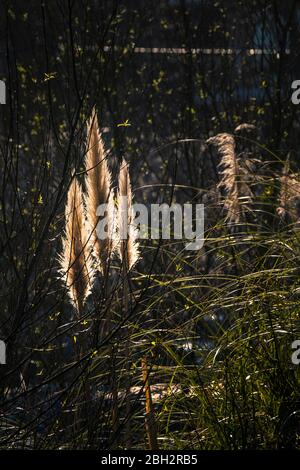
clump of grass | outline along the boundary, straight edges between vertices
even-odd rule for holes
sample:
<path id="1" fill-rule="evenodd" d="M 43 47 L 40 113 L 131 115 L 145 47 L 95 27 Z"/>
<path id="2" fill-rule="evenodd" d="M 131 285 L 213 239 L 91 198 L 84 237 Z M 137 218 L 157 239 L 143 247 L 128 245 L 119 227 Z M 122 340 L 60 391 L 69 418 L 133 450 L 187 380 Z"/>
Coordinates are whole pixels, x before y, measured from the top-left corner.
<path id="1" fill-rule="evenodd" d="M 142 291 L 145 274 L 132 271 L 140 256 L 132 204 L 132 193 L 128 162 L 122 161 L 118 180 L 117 215 L 118 254 L 121 261 L 120 292 L 111 302 L 110 309 L 122 313 L 119 318 L 124 345 L 106 349 L 109 358 L 115 355 L 114 369 L 107 394 L 112 412 L 105 414 L 107 426 L 111 423 L 114 445 L 121 447 L 145 447 L 140 435 L 145 426 L 148 447 L 179 449 L 231 449 L 274 448 L 296 445 L 297 431 L 290 415 L 297 412 L 298 390 L 297 374 L 291 367 L 288 354 L 290 345 L 298 330 L 297 319 L 299 308 L 297 276 L 299 251 L 296 231 L 289 231 L 284 224 L 276 225 L 276 205 L 289 209 L 289 204 L 297 196 L 296 185 L 297 175 L 293 175 L 286 169 L 280 180 L 282 184 L 279 200 L 265 205 L 261 211 L 261 198 L 278 179 L 278 174 L 271 173 L 261 180 L 258 195 L 250 190 L 249 177 L 243 165 L 243 156 L 236 153 L 234 137 L 229 134 L 220 134 L 208 141 L 216 146 L 221 156 L 219 170 L 220 188 L 225 190 L 224 206 L 228 224 L 212 223 L 207 229 L 205 270 L 201 262 L 201 253 L 178 253 L 172 244 L 164 244 L 160 249 L 162 265 L 165 257 L 168 261 L 168 270 L 149 275 L 147 289 Z M 107 360 L 100 354 L 93 359 L 93 370 L 100 370 L 99 387 L 107 368 Z M 85 185 L 89 191 L 98 192 L 100 178 L 91 175 L 90 184 Z M 249 223 L 244 214 L 249 203 L 256 217 L 256 225 Z M 274 221 L 274 226 L 266 231 L 262 230 L 265 220 Z M 154 252 L 143 250 L 144 265 Z M 109 194 L 107 183 L 112 184 L 109 176 L 105 181 L 106 200 Z M 157 399 L 151 400 L 158 386 L 162 393 Z M 133 298 L 139 314 L 133 317 Z M 111 341 L 121 342 L 118 333 Z M 94 162 L 98 167 L 99 157 L 93 155 Z M 241 222 L 248 230 L 239 230 Z M 102 267 L 108 261 L 101 258 Z M 153 361 L 150 367 L 148 361 L 151 355 Z M 145 406 L 140 397 L 145 395 Z M 92 200 L 86 195 L 86 203 Z M 151 374 L 151 390 L 149 380 L 150 370 Z M 98 217 L 92 222 L 97 225 Z M 88 229 L 86 236 L 92 235 Z"/>

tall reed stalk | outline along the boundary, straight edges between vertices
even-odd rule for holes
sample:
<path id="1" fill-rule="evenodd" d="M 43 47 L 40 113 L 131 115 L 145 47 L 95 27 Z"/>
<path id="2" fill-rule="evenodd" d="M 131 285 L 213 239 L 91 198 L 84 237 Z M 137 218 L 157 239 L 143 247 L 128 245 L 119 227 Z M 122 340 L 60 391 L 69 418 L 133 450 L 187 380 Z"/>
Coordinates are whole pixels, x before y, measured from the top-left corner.
<path id="1" fill-rule="evenodd" d="M 123 298 L 123 306 L 124 318 L 128 317 L 129 312 L 130 290 L 130 280 L 129 273 L 139 257 L 137 237 L 138 233 L 134 223 L 134 216 L 131 185 L 127 161 L 123 160 L 120 168 L 118 186 L 118 222 L 119 244 L 119 253 L 122 264 Z M 129 327 L 125 327 L 124 330 L 126 338 L 125 349 L 126 371 L 126 415 L 127 419 L 126 424 L 126 445 L 129 449 L 132 444 L 131 440 L 130 419 L 131 414 L 130 391 L 131 386 L 130 369 L 130 344 L 129 340 L 130 332 Z"/>
<path id="2" fill-rule="evenodd" d="M 67 197 L 67 202 L 65 212 L 65 233 L 62 239 L 62 251 L 59 260 L 63 276 L 68 290 L 68 294 L 76 310 L 78 321 L 76 329 L 79 327 L 85 301 L 91 289 L 94 272 L 91 256 L 91 248 L 87 234 L 85 215 L 82 190 L 75 177 L 70 186 Z M 74 339 L 74 345 L 77 361 L 80 361 L 82 346 L 81 342 L 77 340 L 77 334 L 75 330 Z M 80 421 L 80 416 L 85 410 L 77 403 L 74 421 L 75 431 L 78 431 L 78 424 Z M 86 404 L 90 399 L 90 391 L 86 383 L 82 383 Z"/>
<path id="3" fill-rule="evenodd" d="M 150 450 L 158 450 L 157 434 L 155 418 L 154 410 L 153 409 L 151 392 L 149 376 L 150 374 L 148 367 L 146 358 L 143 358 L 141 363 L 142 373 L 142 379 L 144 384 L 145 390 L 145 400 L 146 398 L 145 405 L 145 426 L 148 439 L 148 445 Z"/>
<path id="4" fill-rule="evenodd" d="M 115 213 L 111 174 L 108 165 L 108 154 L 105 150 L 103 140 L 100 132 L 95 107 L 87 125 L 87 153 L 85 163 L 85 167 L 86 175 L 85 180 L 87 193 L 85 198 L 89 231 L 98 268 L 102 276 L 103 295 L 99 308 L 98 316 L 103 309 L 106 313 L 106 318 L 102 319 L 102 326 L 100 334 L 102 339 L 111 329 L 111 314 L 108 304 L 108 291 L 109 273 L 111 256 L 115 248 Z M 115 359 L 116 351 L 113 345 L 108 349 L 111 361 L 111 372 L 108 379 L 112 390 L 112 427 L 115 433 L 119 426 L 118 399 L 118 393 L 115 370 Z M 97 226 L 106 216 L 106 238 L 99 237 Z M 94 342 L 97 346 L 99 334 L 100 319 L 97 317 L 95 321 L 94 332 Z M 106 211 L 99 213 L 99 208 L 106 203 Z"/>

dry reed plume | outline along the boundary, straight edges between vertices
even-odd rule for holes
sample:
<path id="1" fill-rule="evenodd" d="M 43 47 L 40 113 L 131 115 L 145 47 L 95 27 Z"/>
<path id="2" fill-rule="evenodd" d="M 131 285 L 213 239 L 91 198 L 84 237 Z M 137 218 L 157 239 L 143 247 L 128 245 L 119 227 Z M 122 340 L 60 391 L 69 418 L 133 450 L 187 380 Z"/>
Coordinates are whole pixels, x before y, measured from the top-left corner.
<path id="1" fill-rule="evenodd" d="M 107 154 L 105 151 L 103 141 L 99 130 L 97 117 L 95 107 L 87 126 L 87 153 L 85 163 L 86 176 L 85 179 L 87 192 L 85 198 L 88 226 L 90 236 L 94 251 L 99 261 L 99 267 L 103 274 L 106 272 L 107 264 L 113 250 L 114 228 L 114 216 L 115 212 L 114 207 L 111 177 L 107 162 Z M 97 214 L 97 209 L 102 204 L 107 204 L 107 209 L 106 213 L 107 221 L 107 238 L 101 240 L 97 235 L 97 225 L 101 218 Z"/>
<path id="2" fill-rule="evenodd" d="M 256 129 L 256 126 L 252 124 L 247 123 L 243 123 L 239 125 L 234 129 L 235 134 L 236 133 L 243 131 L 252 131 Z"/>
<path id="3" fill-rule="evenodd" d="M 233 135 L 226 133 L 221 133 L 207 140 L 207 143 L 215 145 L 221 156 L 221 161 L 219 165 L 221 169 L 221 175 L 222 177 L 218 187 L 224 189 L 226 195 L 224 203 L 224 206 L 227 211 L 227 216 L 226 218 L 229 223 L 239 223 L 246 207 L 241 201 L 247 202 L 251 201 L 252 194 L 248 185 L 245 181 L 247 175 L 245 169 L 241 166 L 235 150 L 235 141 Z"/>
<path id="4" fill-rule="evenodd" d="M 128 164 L 125 160 L 123 160 L 120 168 L 118 190 L 118 222 L 119 244 L 118 248 L 120 257 L 122 262 L 126 267 L 127 271 L 131 269 L 137 261 L 139 257 L 139 252 L 137 239 L 138 237 L 138 231 L 134 224 L 134 213 L 132 203 L 132 193 L 129 173 Z"/>
<path id="5" fill-rule="evenodd" d="M 288 216 L 293 223 L 299 222 L 300 218 L 299 201 L 300 203 L 300 184 L 298 174 L 289 174 L 289 160 L 287 160 L 283 170 L 282 176 L 280 178 L 280 187 L 279 202 L 279 206 L 277 210 L 278 215 L 283 218 Z"/>
<path id="6" fill-rule="evenodd" d="M 93 275 L 93 270 L 91 260 L 91 256 L 85 223 L 85 217 L 83 203 L 83 197 L 81 188 L 76 179 L 73 179 L 68 192 L 67 198 L 67 202 L 65 210 L 65 233 L 62 239 L 62 252 L 59 258 L 61 269 L 68 291 L 69 296 L 78 313 L 81 313 L 84 303 L 91 289 L 91 283 Z"/>

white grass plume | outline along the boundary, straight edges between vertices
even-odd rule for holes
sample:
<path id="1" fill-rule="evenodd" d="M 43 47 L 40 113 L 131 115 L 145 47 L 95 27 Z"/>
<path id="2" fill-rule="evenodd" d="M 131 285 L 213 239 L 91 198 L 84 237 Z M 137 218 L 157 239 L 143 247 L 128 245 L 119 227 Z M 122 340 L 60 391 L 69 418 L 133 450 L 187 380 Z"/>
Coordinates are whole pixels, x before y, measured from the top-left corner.
<path id="1" fill-rule="evenodd" d="M 242 131 L 248 131 L 246 132 L 252 131 L 256 129 L 256 126 L 252 124 L 247 123 L 243 123 L 239 125 L 234 129 L 235 134 L 236 133 L 238 133 Z"/>
<path id="2" fill-rule="evenodd" d="M 118 200 L 117 204 L 118 208 L 118 217 L 117 215 L 118 225 L 119 245 L 118 247 L 121 260 L 125 265 L 127 270 L 131 269 L 137 261 L 139 257 L 138 231 L 134 223 L 134 213 L 132 205 L 132 192 L 129 173 L 129 164 L 123 159 L 120 169 L 118 184 Z M 127 239 L 121 239 L 127 236 Z"/>
<path id="3" fill-rule="evenodd" d="M 300 196 L 300 186 L 299 175 L 290 173 L 289 163 L 289 159 L 287 159 L 280 180 L 279 206 L 277 210 L 278 215 L 282 218 L 288 216 L 292 222 L 300 222 L 300 212 L 299 208 Z"/>
<path id="4" fill-rule="evenodd" d="M 207 144 L 212 144 L 216 146 L 221 156 L 221 161 L 219 165 L 221 169 L 221 180 L 217 187 L 224 188 L 226 195 L 224 203 L 224 206 L 227 211 L 227 221 L 230 223 L 239 223 L 242 216 L 245 212 L 246 207 L 244 202 L 251 202 L 251 198 L 252 194 L 249 186 L 245 181 L 247 176 L 245 169 L 240 165 L 238 157 L 235 150 L 235 141 L 233 135 L 226 133 L 221 133 L 207 140 Z"/>
<path id="5" fill-rule="evenodd" d="M 65 209 L 65 232 L 62 238 L 62 252 L 59 258 L 62 276 L 68 289 L 68 294 L 79 315 L 84 305 L 86 299 L 91 289 L 91 284 L 93 276 L 93 271 L 91 259 L 91 254 L 89 246 L 87 232 L 85 224 L 85 219 L 82 190 L 76 179 L 74 178 L 68 191 L 66 208 Z"/>
<path id="6" fill-rule="evenodd" d="M 98 122 L 95 107 L 87 125 L 87 153 L 85 161 L 86 178 L 85 176 L 86 190 L 85 201 L 89 234 L 93 248 L 99 262 L 99 268 L 103 274 L 106 270 L 108 261 L 114 248 L 114 224 L 115 214 L 111 176 L 107 162 L 107 156 L 101 135 L 99 131 Z M 106 214 L 107 220 L 107 238 L 103 239 L 98 239 L 96 228 L 101 218 L 97 214 L 97 208 L 102 204 L 107 204 L 107 210 Z"/>

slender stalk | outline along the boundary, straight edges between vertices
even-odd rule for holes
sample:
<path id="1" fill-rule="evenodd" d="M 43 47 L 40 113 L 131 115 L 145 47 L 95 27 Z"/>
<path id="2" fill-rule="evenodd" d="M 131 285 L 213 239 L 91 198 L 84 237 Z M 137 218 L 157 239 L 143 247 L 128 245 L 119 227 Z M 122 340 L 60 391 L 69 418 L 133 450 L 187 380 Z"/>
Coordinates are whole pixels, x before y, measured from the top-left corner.
<path id="1" fill-rule="evenodd" d="M 150 450 L 158 450 L 157 434 L 155 418 L 155 414 L 153 409 L 151 391 L 149 377 L 149 372 L 146 358 L 143 358 L 141 363 L 142 367 L 142 379 L 144 384 L 145 390 L 145 396 L 146 400 L 145 405 L 145 424 L 146 432 L 148 439 L 148 445 Z"/>
<path id="2" fill-rule="evenodd" d="M 120 170 L 118 185 L 118 214 L 119 254 L 122 264 L 123 294 L 123 308 L 124 316 L 127 317 L 129 312 L 129 304 L 130 296 L 129 285 L 130 279 L 129 274 L 131 269 L 137 261 L 139 256 L 137 237 L 138 233 L 134 224 L 134 213 L 132 203 L 132 193 L 129 172 L 127 163 L 123 160 Z M 131 408 L 130 397 L 131 393 L 130 360 L 130 328 L 125 326 L 124 333 L 126 338 L 125 343 L 125 351 L 126 391 L 126 426 L 125 435 L 126 447 L 130 448 L 132 444 L 131 439 Z"/>
<path id="3" fill-rule="evenodd" d="M 130 367 L 131 363 L 130 358 L 130 328 L 125 326 L 125 336 L 126 340 L 125 344 L 126 376 L 126 428 L 126 446 L 129 450 L 132 446 L 131 429 L 131 403 L 130 399 L 131 393 L 131 384 Z M 126 316 L 128 315 L 129 299 L 129 284 L 127 274 L 126 263 L 123 263 L 123 299 L 124 315 Z"/>

